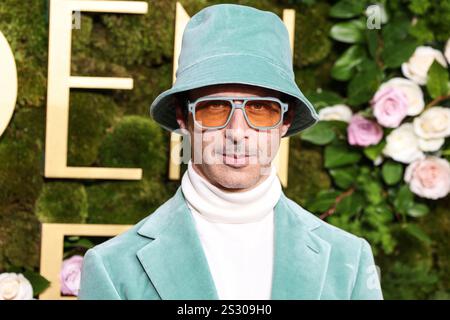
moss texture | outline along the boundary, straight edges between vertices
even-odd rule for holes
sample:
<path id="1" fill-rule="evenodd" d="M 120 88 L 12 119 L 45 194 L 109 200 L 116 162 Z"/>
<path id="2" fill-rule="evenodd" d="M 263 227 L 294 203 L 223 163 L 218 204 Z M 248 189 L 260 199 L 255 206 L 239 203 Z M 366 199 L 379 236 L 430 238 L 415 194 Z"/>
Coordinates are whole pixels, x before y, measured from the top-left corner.
<path id="1" fill-rule="evenodd" d="M 8 128 L 0 139 L 0 207 L 9 205 L 13 203 L 21 203 L 28 206 L 33 204 L 38 196 L 43 184 L 42 171 L 44 139 L 44 128 L 45 118 L 42 108 L 25 108 L 16 111 Z"/>
<path id="2" fill-rule="evenodd" d="M 29 211 L 18 205 L 12 205 L 7 208 L 3 207 L 0 210 L 0 272 L 9 268 L 18 266 L 30 269 L 39 267 L 40 245 L 40 225 L 38 220 L 33 211 Z"/>
<path id="3" fill-rule="evenodd" d="M 36 202 L 35 212 L 39 220 L 44 223 L 82 223 L 86 220 L 88 212 L 88 200 L 86 191 L 83 184 L 75 182 L 54 181 L 50 181 L 45 184 L 41 193 Z"/>
<path id="4" fill-rule="evenodd" d="M 319 191 L 329 189 L 331 185 L 331 180 L 327 173 L 323 167 L 323 156 L 319 149 L 305 143 L 302 144 L 300 140 L 297 136 L 290 137 L 289 165 L 288 174 L 288 186 L 285 191 L 286 195 L 298 203 L 302 205 L 309 199 L 315 196 Z"/>

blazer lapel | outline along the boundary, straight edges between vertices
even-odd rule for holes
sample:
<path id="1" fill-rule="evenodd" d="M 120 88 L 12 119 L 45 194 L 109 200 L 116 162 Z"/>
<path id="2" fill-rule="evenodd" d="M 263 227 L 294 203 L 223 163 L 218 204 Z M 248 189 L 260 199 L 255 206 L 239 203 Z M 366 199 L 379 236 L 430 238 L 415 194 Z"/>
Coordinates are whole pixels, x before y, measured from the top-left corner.
<path id="1" fill-rule="evenodd" d="M 213 300 L 218 299 L 217 293 L 201 243 L 196 231 L 194 221 L 186 204 L 180 186 L 176 193 L 168 202 L 153 213 L 138 231 L 139 234 L 153 240 L 136 253 L 151 282 L 163 300 L 185 299 L 190 300 L 196 299 Z"/>
<path id="2" fill-rule="evenodd" d="M 293 203 L 289 203 L 290 200 L 282 193 L 280 199 L 275 207 L 274 239 L 275 243 L 273 280 L 272 289 L 272 299 L 320 299 L 321 294 L 326 276 L 330 252 L 330 244 L 313 233 L 312 231 L 320 226 L 320 222 L 308 216 L 310 214 L 300 207 Z"/>
<path id="3" fill-rule="evenodd" d="M 149 217 L 147 221 L 139 228 L 138 233 L 150 239 L 149 243 L 137 251 L 137 256 L 150 280 L 160 296 L 162 300 L 184 299 L 215 300 L 219 299 L 200 240 L 195 227 L 195 223 L 187 206 L 180 186 L 174 196 Z M 314 234 L 313 230 L 319 227 L 320 223 L 310 217 L 310 213 L 293 203 L 282 193 L 280 199 L 274 209 L 274 264 L 271 299 L 320 299 L 327 271 L 331 247 L 329 243 Z"/>

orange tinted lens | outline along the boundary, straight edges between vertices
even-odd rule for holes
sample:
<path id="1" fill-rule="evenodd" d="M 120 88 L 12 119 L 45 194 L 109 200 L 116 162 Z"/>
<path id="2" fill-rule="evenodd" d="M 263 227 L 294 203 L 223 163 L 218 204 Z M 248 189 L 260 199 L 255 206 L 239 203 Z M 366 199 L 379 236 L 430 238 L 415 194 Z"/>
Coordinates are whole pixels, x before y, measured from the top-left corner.
<path id="1" fill-rule="evenodd" d="M 195 116 L 196 120 L 203 126 L 208 127 L 214 127 L 221 126 L 225 124 L 231 111 L 232 107 L 230 102 L 225 100 L 207 100 L 205 101 L 200 101 L 197 105 L 195 109 Z"/>
<path id="2" fill-rule="evenodd" d="M 278 124 L 281 118 L 282 111 L 281 106 L 278 102 L 274 101 L 266 100 L 251 100 L 253 101 L 248 101 L 245 107 L 246 113 L 248 117 L 251 124 L 258 127 L 270 127 Z"/>

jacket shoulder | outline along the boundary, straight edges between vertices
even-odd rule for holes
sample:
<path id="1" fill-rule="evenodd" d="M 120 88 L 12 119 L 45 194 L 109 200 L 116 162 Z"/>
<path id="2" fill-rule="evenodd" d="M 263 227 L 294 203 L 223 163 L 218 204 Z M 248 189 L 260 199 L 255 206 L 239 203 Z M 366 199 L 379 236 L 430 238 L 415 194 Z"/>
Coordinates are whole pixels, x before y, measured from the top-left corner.
<path id="1" fill-rule="evenodd" d="M 295 213 L 303 224 L 307 225 L 313 237 L 315 236 L 326 242 L 330 250 L 330 254 L 328 262 L 326 284 L 323 290 L 322 299 L 383 299 L 379 278 L 372 251 L 370 244 L 363 238 L 327 223 L 292 200 L 287 200 L 289 206 Z"/>
<path id="2" fill-rule="evenodd" d="M 140 244 L 144 242 L 141 236 L 137 232 L 141 226 L 148 220 L 150 216 L 147 216 L 129 229 L 122 233 L 109 239 L 102 243 L 97 245 L 92 248 L 94 250 L 101 256 L 105 258 L 106 257 L 117 255 L 123 255 L 125 251 L 128 252 L 135 252 L 134 248 L 137 250 Z"/>
<path id="3" fill-rule="evenodd" d="M 316 215 L 304 208 L 300 205 L 292 200 L 286 197 L 287 203 L 291 209 L 295 212 L 303 223 L 307 225 L 311 231 L 318 236 L 331 244 L 333 248 L 339 248 L 343 249 L 348 248 L 353 252 L 355 247 L 359 249 L 362 244 L 366 240 L 360 237 L 342 229 L 330 224 L 316 216 Z"/>
<path id="4" fill-rule="evenodd" d="M 134 225 L 126 231 L 94 247 L 98 254 L 104 257 L 107 256 L 123 255 L 125 252 L 134 254 L 142 247 L 147 244 L 149 239 L 140 235 L 139 230 L 144 227 L 150 227 L 163 228 L 165 224 L 169 222 L 167 213 L 172 211 L 175 204 L 176 206 L 175 195 L 161 205 L 154 211 Z"/>
<path id="5" fill-rule="evenodd" d="M 151 300 L 158 299 L 158 294 L 152 285 L 147 285 L 148 278 L 137 255 L 138 251 L 143 248 L 153 240 L 148 237 L 142 236 L 139 231 L 143 226 L 154 225 L 151 221 L 160 219 L 165 220 L 158 216 L 167 212 L 166 202 L 153 212 L 126 231 L 90 249 L 86 252 L 83 264 L 81 287 L 81 297 L 85 299 L 95 299 L 103 297 L 108 298 L 131 299 L 141 299 L 145 297 Z M 97 279 L 101 279 L 104 286 L 99 288 Z"/>

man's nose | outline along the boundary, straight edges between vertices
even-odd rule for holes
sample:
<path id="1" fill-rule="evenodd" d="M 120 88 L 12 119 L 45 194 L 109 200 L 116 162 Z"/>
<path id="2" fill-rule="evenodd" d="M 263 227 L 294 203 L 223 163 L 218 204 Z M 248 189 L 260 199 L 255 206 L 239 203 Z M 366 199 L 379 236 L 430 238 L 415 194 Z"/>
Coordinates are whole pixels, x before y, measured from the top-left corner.
<path id="1" fill-rule="evenodd" d="M 231 119 L 226 129 L 228 129 L 229 132 L 235 141 L 238 141 L 245 137 L 246 132 L 249 128 L 248 124 L 245 118 L 243 109 L 235 109 Z"/>

